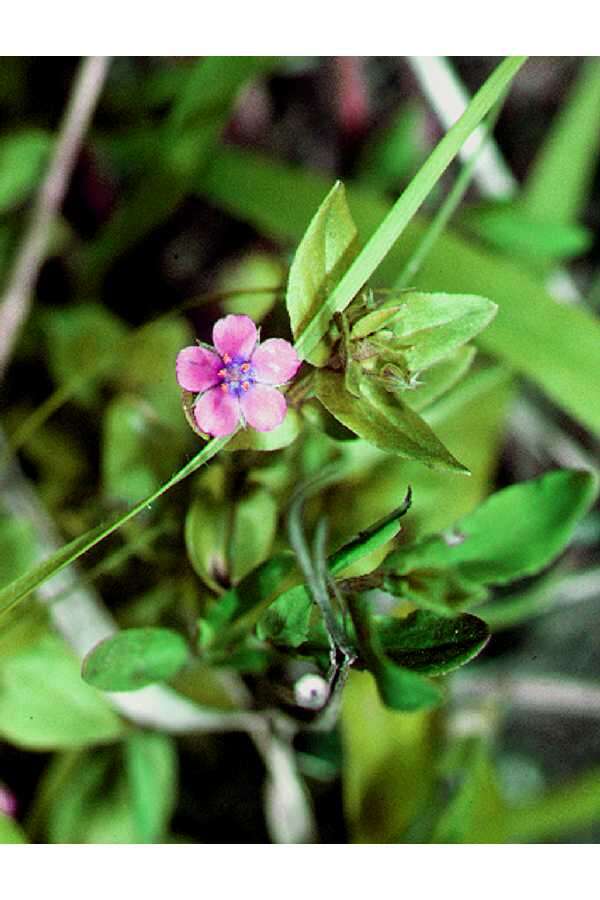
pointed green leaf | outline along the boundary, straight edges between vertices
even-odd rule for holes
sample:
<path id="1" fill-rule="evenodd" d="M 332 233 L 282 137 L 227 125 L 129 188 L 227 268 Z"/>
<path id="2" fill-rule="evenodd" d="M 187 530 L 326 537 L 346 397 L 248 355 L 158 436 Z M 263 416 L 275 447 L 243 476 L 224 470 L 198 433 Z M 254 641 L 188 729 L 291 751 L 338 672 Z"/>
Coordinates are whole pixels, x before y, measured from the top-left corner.
<path id="1" fill-rule="evenodd" d="M 489 641 L 490 633 L 485 622 L 473 615 L 463 614 L 453 618 L 440 617 L 429 611 L 419 610 L 402 619 L 388 617 L 375 619 L 375 625 L 382 648 L 389 660 L 408 669 L 427 675 L 443 675 L 463 665 L 475 657 Z"/>
<path id="2" fill-rule="evenodd" d="M 425 566 L 412 568 L 405 572 L 400 570 L 402 566 L 394 566 L 395 574 L 387 574 L 384 580 L 384 589 L 401 600 L 411 603 L 420 609 L 431 611 L 442 616 L 454 616 L 457 609 L 461 609 L 484 601 L 488 595 L 487 588 L 464 577 L 457 568 L 440 569 Z"/>
<path id="3" fill-rule="evenodd" d="M 407 512 L 410 505 L 410 491 L 409 489 L 404 504 L 381 521 L 374 524 L 338 549 L 327 559 L 327 567 L 332 575 L 336 575 L 362 559 L 392 540 L 401 531 L 400 518 Z"/>
<path id="4" fill-rule="evenodd" d="M 408 548 L 389 554 L 385 564 L 387 570 L 399 574 L 418 569 L 453 570 L 471 582 L 483 584 L 502 584 L 535 573 L 551 562 L 567 545 L 579 520 L 588 509 L 597 493 L 597 479 L 592 472 L 572 470 L 553 471 L 536 479 L 512 486 L 494 494 L 472 513 L 455 524 L 452 536 L 434 535 Z"/>
<path id="5" fill-rule="evenodd" d="M 496 314 L 497 306 L 486 298 L 470 295 L 435 293 L 407 292 L 402 295 L 402 301 L 397 307 L 396 315 L 384 327 L 394 335 L 390 340 L 391 347 L 403 348 L 410 371 L 418 372 L 440 361 L 481 332 L 491 321 Z"/>
<path id="6" fill-rule="evenodd" d="M 45 635 L 35 645 L 31 645 L 3 660 L 0 669 L 0 737 L 12 743 L 32 750 L 49 750 L 90 745 L 117 740 L 124 730 L 121 722 L 104 697 L 81 680 L 79 662 L 60 640 L 51 635 Z"/>
<path id="7" fill-rule="evenodd" d="M 358 234 L 346 202 L 344 188 L 341 182 L 336 182 L 316 213 L 299 245 L 290 270 L 286 300 L 293 336 L 298 341 L 309 322 L 318 314 L 328 294 L 346 270 L 357 252 Z M 324 339 L 307 354 L 301 355 L 315 365 L 324 365 L 330 354 L 330 349 Z"/>
<path id="8" fill-rule="evenodd" d="M 82 677 L 89 684 L 99 689 L 114 692 L 136 690 L 150 684 L 168 679 L 175 675 L 188 661 L 189 653 L 186 642 L 179 634 L 164 628 L 149 628 L 126 629 L 102 641 L 85 656 L 82 668 Z"/>
<path id="9" fill-rule="evenodd" d="M 362 385 L 363 395 L 361 399 L 355 398 L 345 390 L 343 376 L 330 370 L 321 369 L 317 374 L 315 385 L 316 394 L 328 411 L 339 421 L 358 435 L 381 449 L 405 458 L 419 461 L 433 468 L 463 473 L 468 472 L 440 442 L 426 423 L 412 409 L 373 380 L 365 379 Z"/>

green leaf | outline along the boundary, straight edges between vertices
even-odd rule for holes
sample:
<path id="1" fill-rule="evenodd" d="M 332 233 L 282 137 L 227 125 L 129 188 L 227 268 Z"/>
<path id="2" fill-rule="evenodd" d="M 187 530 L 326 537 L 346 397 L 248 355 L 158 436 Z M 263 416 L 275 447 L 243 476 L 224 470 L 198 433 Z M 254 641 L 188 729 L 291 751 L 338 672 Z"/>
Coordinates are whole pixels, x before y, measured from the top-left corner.
<path id="1" fill-rule="evenodd" d="M 302 645 L 308 638 L 313 605 L 310 595 L 304 585 L 298 585 L 286 591 L 272 603 L 258 621 L 257 626 L 257 635 L 260 640 L 270 641 L 280 646 L 296 648 Z"/>
<path id="2" fill-rule="evenodd" d="M 27 838 L 22 828 L 10 817 L 0 811 L 0 844 L 17 844 L 28 843 Z"/>
<path id="3" fill-rule="evenodd" d="M 359 158 L 359 177 L 361 182 L 372 185 L 380 190 L 396 189 L 401 182 L 408 179 L 424 156 L 425 138 L 425 111 L 422 106 L 412 102 L 404 104 L 395 116 L 391 124 L 377 131 L 367 143 Z"/>
<path id="4" fill-rule="evenodd" d="M 229 578 L 227 550 L 231 516 L 227 503 L 218 501 L 207 491 L 202 491 L 191 505 L 186 516 L 184 530 L 186 547 L 189 559 L 196 573 L 210 587 L 217 592 L 222 591 Z"/>
<path id="5" fill-rule="evenodd" d="M 137 833 L 137 841 L 143 843 L 159 843 L 163 842 L 177 800 L 177 752 L 173 739 L 166 735 L 157 733 L 136 731 L 128 737 L 125 743 L 125 755 L 127 776 L 131 794 L 133 816 Z"/>
<path id="6" fill-rule="evenodd" d="M 98 751 L 64 755 L 55 757 L 45 776 L 44 790 L 49 807 L 47 817 L 48 842 L 55 844 L 81 843 L 92 844 L 132 844 L 139 840 L 134 819 L 134 813 L 130 788 L 119 748 L 115 750 L 103 749 Z"/>
<path id="7" fill-rule="evenodd" d="M 166 680 L 174 676 L 188 661 L 189 653 L 185 640 L 177 633 L 164 628 L 149 628 L 126 629 L 102 641 L 88 653 L 84 660 L 82 668 L 82 677 L 89 684 L 98 689 L 114 692 L 136 690 L 153 683 Z"/>
<path id="8" fill-rule="evenodd" d="M 296 340 L 301 339 L 306 326 L 319 312 L 331 290 L 346 270 L 357 252 L 358 234 L 346 202 L 344 188 L 341 182 L 336 182 L 314 216 L 298 247 L 290 270 L 286 298 L 286 302 L 293 335 Z M 325 365 L 332 349 L 322 340 L 307 353 L 299 353 L 301 357 L 307 359 L 314 365 Z M 323 335 L 329 323 L 324 321 Z"/>
<path id="9" fill-rule="evenodd" d="M 494 494 L 473 512 L 457 522 L 449 538 L 438 535 L 427 538 L 413 546 L 390 554 L 385 563 L 386 570 L 398 574 L 407 573 L 414 569 L 453 570 L 461 577 L 476 584 L 503 584 L 537 572 L 552 561 L 567 545 L 579 520 L 588 509 L 597 493 L 597 478 L 590 472 L 571 470 L 553 471 L 536 479 L 512 486 Z"/>
<path id="10" fill-rule="evenodd" d="M 356 595 L 348 595 L 348 606 L 355 632 L 362 663 L 369 669 L 376 681 L 379 694 L 385 705 L 397 711 L 415 711 L 432 707 L 438 705 L 442 698 L 442 694 L 439 688 L 421 675 L 391 661 L 385 652 L 375 620 L 371 613 L 368 602 L 364 596 Z"/>
<path id="11" fill-rule="evenodd" d="M 590 391 L 590 384 L 600 382 L 600 326 L 593 316 L 582 307 L 557 303 L 536 276 L 505 258 L 467 241 L 447 229 L 439 238 L 422 264 L 414 284 L 425 290 L 475 294 L 492 298 L 499 306 L 498 315 L 477 339 L 481 348 L 504 361 L 515 371 L 532 379 L 559 405 L 587 427 L 600 434 L 600 393 Z M 217 151 L 199 186 L 199 192 L 275 239 L 300 240 L 312 212 L 319 204 L 328 188 L 327 179 L 315 173 L 284 166 L 259 155 L 228 147 Z M 421 217 L 415 217 L 403 233 L 403 240 L 394 246 L 376 274 L 375 284 L 391 285 L 419 244 L 428 226 Z M 391 207 L 379 195 L 358 185 L 346 186 L 349 205 L 361 235 L 371 235 Z"/>
<path id="12" fill-rule="evenodd" d="M 189 326 L 182 319 L 151 322 L 128 335 L 125 346 L 118 349 L 115 371 L 122 389 L 126 392 L 138 395 L 147 402 L 158 421 L 169 427 L 171 431 L 168 443 L 182 449 L 182 436 L 187 440 L 189 435 L 178 404 L 174 399 L 177 395 L 175 376 L 175 360 L 178 352 L 184 347 L 192 343 Z"/>
<path id="13" fill-rule="evenodd" d="M 123 729 L 121 722 L 104 697 L 81 680 L 79 663 L 61 641 L 51 635 L 46 635 L 34 645 L 27 647 L 3 660 L 0 669 L 0 734 L 2 738 L 18 746 L 34 750 L 49 750 L 98 744 L 115 740 L 121 736 Z"/>
<path id="14" fill-rule="evenodd" d="M 0 514 L 0 586 L 6 585 L 24 572 L 34 561 L 38 554 L 38 540 L 34 527 L 29 520 L 12 516 Z"/>
<path id="15" fill-rule="evenodd" d="M 275 538 L 278 520 L 278 511 L 276 499 L 265 489 L 258 487 L 237 501 L 234 510 L 232 533 L 228 549 L 229 568 L 233 582 L 236 583 L 265 561 L 269 555 Z"/>
<path id="16" fill-rule="evenodd" d="M 376 230 L 367 243 L 324 302 L 305 326 L 295 347 L 302 358 L 308 358 L 326 332 L 333 314 L 337 311 L 342 312 L 362 288 L 383 260 L 468 138 L 503 93 L 525 61 L 524 56 L 504 59 L 473 98 L 463 114 L 442 139 Z"/>
<path id="17" fill-rule="evenodd" d="M 295 566 L 295 560 L 293 554 L 287 551 L 278 554 L 265 562 L 256 569 L 248 574 L 238 585 L 224 594 L 208 613 L 206 620 L 212 631 L 218 632 L 227 624 L 234 623 L 258 607 L 269 602 L 277 593 L 281 592 L 287 578 Z"/>
<path id="18" fill-rule="evenodd" d="M 569 581 L 569 576 L 563 577 L 557 569 L 552 569 L 521 590 L 502 596 L 488 604 L 481 611 L 482 617 L 493 632 L 500 631 L 504 628 L 513 628 L 550 610 L 560 599 L 560 588 L 564 583 Z M 571 579 L 585 578 L 586 574 L 572 575 Z"/>
<path id="19" fill-rule="evenodd" d="M 503 843 L 505 838 L 504 830 L 506 809 L 502 800 L 488 740 L 484 738 L 463 740 L 458 746 L 453 747 L 445 766 L 447 778 L 453 789 L 436 822 L 431 835 L 431 843 Z"/>
<path id="20" fill-rule="evenodd" d="M 455 459 L 436 437 L 431 429 L 413 410 L 374 381 L 365 379 L 362 385 L 363 395 L 361 399 L 356 398 L 345 390 L 343 376 L 330 370 L 318 370 L 315 382 L 315 390 L 319 399 L 330 413 L 344 425 L 369 442 L 382 449 L 407 459 L 417 460 L 432 468 L 464 473 L 468 471 Z"/>
<path id="21" fill-rule="evenodd" d="M 395 843 L 419 810 L 429 801 L 432 780 L 435 772 L 436 737 L 430 715 L 426 710 L 408 715 L 399 715 L 382 704 L 373 678 L 367 672 L 351 671 L 343 693 L 341 722 L 344 760 L 342 784 L 344 796 L 344 809 L 352 840 L 361 843 Z"/>
<path id="22" fill-rule="evenodd" d="M 282 423 L 270 432 L 259 432 L 251 428 L 241 429 L 229 443 L 227 449 L 229 451 L 245 450 L 260 451 L 271 451 L 281 449 L 288 446 L 296 440 L 301 428 L 301 422 L 300 418 L 295 410 L 288 408 L 286 415 Z"/>
<path id="23" fill-rule="evenodd" d="M 88 404 L 94 400 L 100 381 L 109 374 L 120 359 L 119 353 L 123 352 L 123 340 L 126 334 L 126 328 L 120 319 L 101 306 L 91 303 L 61 309 L 59 316 L 55 311 L 45 313 L 42 317 L 42 328 L 47 340 L 50 370 L 56 383 L 61 386 L 78 383 L 73 393 L 80 402 Z"/>
<path id="24" fill-rule="evenodd" d="M 560 261 L 583 254 L 588 250 L 592 242 L 592 234 L 582 226 L 567 222 L 539 221 L 516 203 L 499 202 L 470 208 L 461 218 L 461 223 L 499 250 L 514 257 L 521 258 L 525 261 L 537 262 Z"/>
<path id="25" fill-rule="evenodd" d="M 437 293 L 404 292 L 396 309 L 396 315 L 384 325 L 386 330 L 391 332 L 390 347 L 402 348 L 411 372 L 419 372 L 442 360 L 478 334 L 491 322 L 497 311 L 497 305 L 480 296 Z"/>
<path id="26" fill-rule="evenodd" d="M 397 567 L 393 564 L 395 574 L 385 576 L 384 588 L 391 594 L 422 609 L 431 611 L 443 616 L 453 616 L 457 609 L 483 602 L 488 596 L 487 588 L 466 578 L 456 568 L 438 569 L 425 566 L 412 568 L 404 572 L 402 566 Z"/>
<path id="27" fill-rule="evenodd" d="M 467 663 L 479 653 L 489 640 L 490 634 L 485 622 L 473 615 L 463 614 L 450 619 L 438 616 L 431 612 L 418 610 L 401 619 L 389 617 L 375 618 L 375 624 L 379 640 L 387 658 L 398 665 L 425 675 L 443 675 Z"/>
<path id="28" fill-rule="evenodd" d="M 403 504 L 379 522 L 374 524 L 338 549 L 327 559 L 327 568 L 332 575 L 338 574 L 394 539 L 401 530 L 400 518 L 405 515 L 410 507 L 410 488 Z"/>
<path id="29" fill-rule="evenodd" d="M 600 135 L 600 63 L 596 58 L 582 60 L 580 74 L 566 103 L 562 105 L 530 170 L 524 187 L 521 203 L 527 214 L 538 220 L 559 223 L 568 223 L 576 221 L 583 211 L 597 164 Z"/>
<path id="30" fill-rule="evenodd" d="M 443 698 L 441 690 L 435 685 L 415 672 L 387 661 L 381 661 L 371 671 L 375 678 L 379 694 L 383 702 L 388 708 L 398 711 L 412 712 L 437 706 Z"/>
<path id="31" fill-rule="evenodd" d="M 35 188 L 42 175 L 45 166 L 49 157 L 52 140 L 51 136 L 45 132 L 35 129 L 6 135 L 0 141 L 0 215 L 23 202 Z"/>
<path id="32" fill-rule="evenodd" d="M 277 256 L 263 252 L 253 252 L 223 267 L 214 285 L 215 292 L 225 294 L 231 292 L 236 294 L 221 301 L 224 313 L 247 314 L 256 322 L 262 321 L 276 303 L 278 295 L 283 286 L 285 274 L 281 259 Z"/>
<path id="33" fill-rule="evenodd" d="M 160 482 L 158 476 L 151 463 L 152 458 L 164 461 L 164 435 L 157 435 L 156 423 L 152 423 L 152 411 L 134 396 L 120 396 L 111 401 L 106 409 L 103 422 L 102 475 L 103 489 L 110 499 L 133 502 L 155 490 Z"/>
<path id="34" fill-rule="evenodd" d="M 269 555 L 276 531 L 278 515 L 276 500 L 266 488 L 255 486 L 233 503 L 225 497 L 216 497 L 208 490 L 202 490 L 192 504 L 186 517 L 185 537 L 189 558 L 197 574 L 216 592 L 220 592 L 230 584 L 238 582 L 263 562 Z"/>
<path id="35" fill-rule="evenodd" d="M 229 442 L 229 437 L 215 439 L 206 444 L 199 453 L 151 495 L 138 503 L 126 512 L 117 516 L 110 522 L 92 529 L 65 545 L 46 559 L 0 590 L 0 615 L 11 609 L 43 583 L 81 556 L 90 549 L 148 507 L 172 487 L 194 472 L 223 448 Z"/>
<path id="36" fill-rule="evenodd" d="M 428 407 L 446 393 L 460 381 L 468 371 L 474 359 L 476 352 L 475 347 L 459 347 L 446 358 L 432 366 L 422 373 L 415 389 L 402 391 L 402 399 L 412 410 L 418 412 Z"/>

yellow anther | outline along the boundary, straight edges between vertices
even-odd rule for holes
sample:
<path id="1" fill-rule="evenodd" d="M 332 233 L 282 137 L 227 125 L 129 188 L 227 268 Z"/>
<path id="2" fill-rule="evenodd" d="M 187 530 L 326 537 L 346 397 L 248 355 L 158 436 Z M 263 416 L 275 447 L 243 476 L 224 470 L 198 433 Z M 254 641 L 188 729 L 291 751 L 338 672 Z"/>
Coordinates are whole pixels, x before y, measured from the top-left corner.
<path id="1" fill-rule="evenodd" d="M 230 363 L 231 361 L 231 357 L 229 354 L 225 353 L 224 353 L 222 357 L 223 361 L 226 365 Z"/>
<path id="2" fill-rule="evenodd" d="M 226 376 L 227 372 L 228 371 L 224 368 L 222 368 L 217 373 L 220 378 L 224 378 Z"/>
<path id="3" fill-rule="evenodd" d="M 224 383 L 220 385 L 222 392 L 227 393 L 228 389 L 228 388 L 227 384 L 224 384 Z"/>
<path id="4" fill-rule="evenodd" d="M 250 383 L 247 381 L 243 381 L 245 382 L 242 382 L 241 386 L 244 391 L 248 391 L 250 387 Z"/>
<path id="5" fill-rule="evenodd" d="M 241 365 L 240 368 L 243 373 L 248 372 L 250 368 L 250 364 L 246 362 Z"/>

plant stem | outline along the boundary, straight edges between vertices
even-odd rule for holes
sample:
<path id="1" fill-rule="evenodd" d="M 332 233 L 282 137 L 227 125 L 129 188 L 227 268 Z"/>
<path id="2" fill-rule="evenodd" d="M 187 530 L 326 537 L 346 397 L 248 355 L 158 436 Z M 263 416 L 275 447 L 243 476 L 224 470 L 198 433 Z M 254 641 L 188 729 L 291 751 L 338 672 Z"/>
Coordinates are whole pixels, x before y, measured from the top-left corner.
<path id="1" fill-rule="evenodd" d="M 59 212 L 86 132 L 103 86 L 111 57 L 88 57 L 81 62 L 59 132 L 54 152 L 49 168 L 37 194 L 29 225 L 16 258 L 0 308 L 0 378 L 3 377 L 21 328 L 28 315 L 37 278 L 46 255 L 52 224 Z"/>

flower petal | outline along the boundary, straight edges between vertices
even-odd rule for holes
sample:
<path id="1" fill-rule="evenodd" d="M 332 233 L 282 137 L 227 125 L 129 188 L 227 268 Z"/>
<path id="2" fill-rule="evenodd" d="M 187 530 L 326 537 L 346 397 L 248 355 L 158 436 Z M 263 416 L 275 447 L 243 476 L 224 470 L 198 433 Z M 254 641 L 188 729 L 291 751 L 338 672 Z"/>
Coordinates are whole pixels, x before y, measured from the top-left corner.
<path id="1" fill-rule="evenodd" d="M 219 379 L 217 374 L 223 365 L 221 359 L 213 352 L 202 347 L 192 346 L 179 351 L 176 362 L 176 375 L 179 385 L 186 390 L 194 392 L 202 392 L 216 384 Z"/>
<path id="2" fill-rule="evenodd" d="M 256 383 L 247 392 L 240 397 L 240 404 L 243 415 L 247 423 L 257 431 L 266 432 L 273 430 L 282 422 L 285 417 L 287 409 L 287 404 L 284 396 L 276 388 Z"/>
<path id="3" fill-rule="evenodd" d="M 230 314 L 216 322 L 213 329 L 213 343 L 221 356 L 227 355 L 233 359 L 239 358 L 245 361 L 250 358 L 257 342 L 257 330 L 254 322 L 247 316 Z"/>
<path id="4" fill-rule="evenodd" d="M 264 342 L 257 347 L 252 357 L 252 364 L 256 380 L 261 383 L 272 385 L 281 385 L 292 379 L 300 366 L 301 362 L 293 346 L 286 339 L 272 338 Z"/>
<path id="5" fill-rule="evenodd" d="M 197 424 L 202 431 L 213 436 L 223 436 L 233 433 L 240 420 L 240 405 L 238 399 L 229 393 L 222 391 L 220 385 L 205 392 L 197 401 L 195 405 L 195 415 Z"/>

